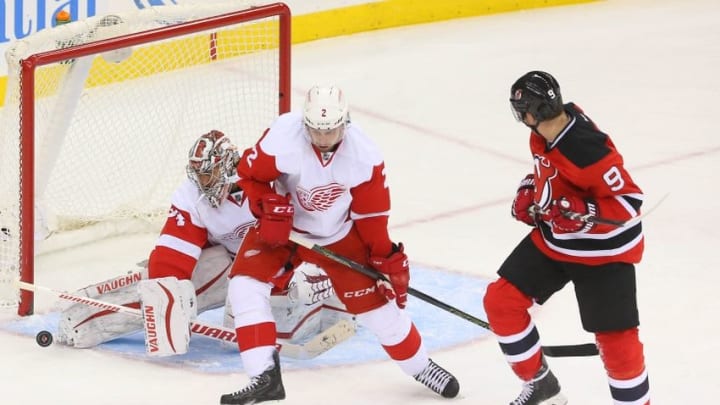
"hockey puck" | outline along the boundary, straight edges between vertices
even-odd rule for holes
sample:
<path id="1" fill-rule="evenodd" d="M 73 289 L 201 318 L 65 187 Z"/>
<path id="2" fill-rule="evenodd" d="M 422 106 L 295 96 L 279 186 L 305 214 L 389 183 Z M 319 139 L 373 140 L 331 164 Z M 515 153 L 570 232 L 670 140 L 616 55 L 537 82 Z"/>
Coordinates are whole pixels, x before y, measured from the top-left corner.
<path id="1" fill-rule="evenodd" d="M 53 341 L 53 337 L 50 331 L 43 330 L 39 332 L 38 332 L 36 336 L 36 341 L 39 346 L 43 347 L 47 347 L 51 345 Z"/>

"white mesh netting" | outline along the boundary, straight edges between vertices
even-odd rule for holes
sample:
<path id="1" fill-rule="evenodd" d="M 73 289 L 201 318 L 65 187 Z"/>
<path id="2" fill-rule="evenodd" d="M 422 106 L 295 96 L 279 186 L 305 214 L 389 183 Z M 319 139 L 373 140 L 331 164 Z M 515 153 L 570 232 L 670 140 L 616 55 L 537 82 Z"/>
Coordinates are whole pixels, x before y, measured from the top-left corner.
<path id="1" fill-rule="evenodd" d="M 8 91 L 3 109 L 0 142 L 0 240 L 0 306 L 16 305 L 10 280 L 18 274 L 21 246 L 19 241 L 22 225 L 21 200 L 29 198 L 35 203 L 35 254 L 61 247 L 122 232 L 159 230 L 167 210 L 171 193 L 184 177 L 188 150 L 198 136 L 212 129 L 224 131 L 241 149 L 250 146 L 279 112 L 279 18 L 271 17 L 178 36 L 137 46 L 38 67 L 33 78 L 35 157 L 20 156 L 20 139 L 30 131 L 20 125 L 20 117 L 27 112 L 21 102 L 20 61 L 37 53 L 201 19 L 239 10 L 249 5 L 235 2 L 155 7 L 109 17 L 95 17 L 45 30 L 12 44 L 6 55 L 8 62 Z M 35 183 L 33 195 L 22 195 L 20 185 L 30 175 Z M 21 171 L 21 160 L 32 159 L 34 172 Z"/>

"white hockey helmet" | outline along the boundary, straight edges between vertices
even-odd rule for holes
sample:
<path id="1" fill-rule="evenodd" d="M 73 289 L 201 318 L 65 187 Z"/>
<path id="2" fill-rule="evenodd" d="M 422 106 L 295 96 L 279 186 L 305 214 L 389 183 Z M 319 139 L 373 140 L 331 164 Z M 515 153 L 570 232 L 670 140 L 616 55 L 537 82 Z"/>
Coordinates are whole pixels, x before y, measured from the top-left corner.
<path id="1" fill-rule="evenodd" d="M 326 87 L 318 86 L 314 86 L 308 91 L 304 105 L 304 123 L 310 128 L 323 131 L 331 130 L 339 127 L 349 122 L 348 106 L 343 94 L 342 90 L 335 86 Z"/>
<path id="2" fill-rule="evenodd" d="M 237 148 L 221 131 L 213 130 L 202 135 L 195 141 L 188 154 L 188 164 L 186 168 L 187 175 L 204 195 L 212 207 L 218 207 L 226 198 L 229 192 L 238 156 Z"/>

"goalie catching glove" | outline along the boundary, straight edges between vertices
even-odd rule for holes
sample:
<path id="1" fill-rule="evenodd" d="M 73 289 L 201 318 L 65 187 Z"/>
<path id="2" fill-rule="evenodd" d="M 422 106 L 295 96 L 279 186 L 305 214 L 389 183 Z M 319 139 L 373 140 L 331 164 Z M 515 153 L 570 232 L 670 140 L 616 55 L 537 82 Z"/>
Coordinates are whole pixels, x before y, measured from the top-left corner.
<path id="1" fill-rule="evenodd" d="M 408 258 L 404 252 L 404 245 L 401 243 L 397 245 L 393 244 L 392 253 L 386 258 L 375 256 L 371 256 L 368 263 L 374 268 L 383 273 L 386 279 L 378 279 L 377 284 L 379 292 L 385 295 L 388 300 L 395 299 L 398 307 L 402 309 L 406 307 L 409 282 L 409 263 Z"/>

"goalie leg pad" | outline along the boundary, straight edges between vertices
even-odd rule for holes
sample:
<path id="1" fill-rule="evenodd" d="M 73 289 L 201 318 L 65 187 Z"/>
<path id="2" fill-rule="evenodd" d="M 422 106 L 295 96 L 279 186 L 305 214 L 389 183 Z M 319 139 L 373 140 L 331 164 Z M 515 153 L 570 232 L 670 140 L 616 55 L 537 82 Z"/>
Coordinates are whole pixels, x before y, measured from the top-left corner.
<path id="1" fill-rule="evenodd" d="M 167 277 L 159 279 L 143 280 L 138 284 L 138 291 L 141 298 L 146 347 L 146 352 L 152 356 L 164 356 L 187 353 L 190 336 L 190 322 L 196 318 L 197 312 L 196 300 L 194 287 L 189 280 L 178 280 L 174 277 Z"/>
<path id="2" fill-rule="evenodd" d="M 83 295 L 92 298 L 97 298 L 129 286 L 135 286 L 141 279 L 147 279 L 147 269 L 141 269 L 143 270 L 128 273 L 105 281 L 87 286 L 76 291 L 74 295 Z"/>
<path id="3" fill-rule="evenodd" d="M 221 245 L 217 245 L 203 250 L 193 271 L 192 278 L 197 294 L 197 300 L 198 314 L 210 309 L 218 308 L 224 305 L 226 300 L 229 281 L 228 278 L 232 262 L 232 255 Z"/>
<path id="4" fill-rule="evenodd" d="M 316 265 L 308 263 L 303 263 L 296 268 L 288 287 L 288 297 L 293 304 L 298 304 L 311 305 L 335 296 L 335 293 L 330 279 L 326 273 Z"/>
<path id="5" fill-rule="evenodd" d="M 70 306 L 61 312 L 58 327 L 57 341 L 78 348 L 88 348 L 138 331 L 143 328 L 143 321 L 136 316 L 111 311 L 79 303 Z M 139 296 L 136 285 L 133 284 L 102 295 L 102 301 L 139 309 Z"/>
<path id="6" fill-rule="evenodd" d="M 280 297 L 274 296 L 272 302 L 272 312 L 276 323 L 278 338 L 288 340 L 292 342 L 302 342 L 315 335 L 321 331 L 322 323 L 322 304 L 304 305 L 300 304 L 290 305 L 277 305 Z"/>

